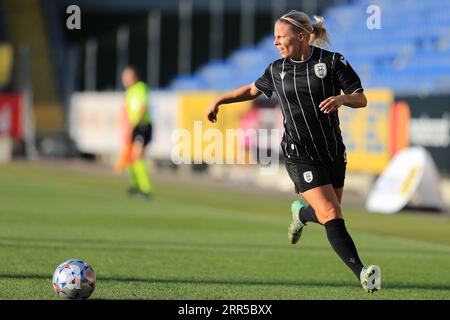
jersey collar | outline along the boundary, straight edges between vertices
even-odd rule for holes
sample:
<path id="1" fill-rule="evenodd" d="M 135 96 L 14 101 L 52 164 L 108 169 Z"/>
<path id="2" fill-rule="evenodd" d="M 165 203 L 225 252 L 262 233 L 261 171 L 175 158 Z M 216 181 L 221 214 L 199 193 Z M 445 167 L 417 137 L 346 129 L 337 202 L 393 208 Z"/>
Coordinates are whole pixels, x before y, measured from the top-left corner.
<path id="1" fill-rule="evenodd" d="M 303 63 L 308 61 L 313 55 L 315 47 L 314 46 L 310 46 L 311 50 L 310 54 L 307 59 L 301 60 L 295 60 L 291 58 L 290 59 L 291 62 L 296 63 Z"/>

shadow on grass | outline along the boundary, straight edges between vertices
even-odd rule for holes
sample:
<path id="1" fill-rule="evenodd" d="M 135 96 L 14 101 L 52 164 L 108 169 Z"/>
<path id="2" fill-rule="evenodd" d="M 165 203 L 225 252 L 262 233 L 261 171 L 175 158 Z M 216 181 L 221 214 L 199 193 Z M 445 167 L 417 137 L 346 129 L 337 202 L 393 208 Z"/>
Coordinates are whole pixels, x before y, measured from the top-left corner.
<path id="1" fill-rule="evenodd" d="M 94 250 L 98 249 L 114 251 L 123 250 L 162 249 L 169 250 L 202 250 L 225 251 L 249 251 L 253 252 L 262 251 L 291 251 L 299 249 L 299 246 L 294 246 L 287 244 L 246 243 L 220 242 L 216 243 L 194 242 L 189 242 L 184 239 L 178 242 L 174 241 L 125 240 L 98 239 L 58 238 L 38 238 L 16 237 L 0 237 L 0 245 L 3 247 L 14 247 L 18 248 L 26 246 L 26 247 L 60 249 L 68 248 L 66 244 L 76 242 L 78 247 L 87 247 Z M 327 245 L 321 245 L 310 244 L 301 246 L 301 251 L 328 251 L 333 250 Z M 389 248 L 389 254 L 411 254 L 418 255 L 417 248 L 412 247 L 410 248 Z M 420 255 L 429 255 L 442 254 L 444 250 L 421 249 Z M 381 253 L 386 254 L 386 248 L 366 247 L 362 250 L 370 250 L 371 253 Z"/>
<path id="2" fill-rule="evenodd" d="M 201 285 L 252 286 L 286 286 L 290 287 L 303 286 L 331 287 L 340 288 L 352 288 L 358 284 L 340 281 L 312 281 L 290 280 L 269 280 L 247 279 L 204 279 L 188 278 L 184 279 L 180 278 L 168 279 L 119 276 L 104 276 L 102 277 L 97 277 L 97 281 L 106 281 L 130 283 L 136 283 L 140 282 L 145 283 L 160 284 Z M 383 283 L 383 289 L 387 290 L 392 289 L 404 289 L 427 290 L 443 290 L 450 291 L 450 284 L 432 283 L 427 284 L 419 283 L 402 283 L 391 282 L 387 283 Z M 25 280 L 47 280 L 51 281 L 51 276 L 40 274 L 0 274 L 0 279 Z"/>
<path id="3" fill-rule="evenodd" d="M 3 247 L 37 247 L 42 248 L 63 249 L 67 248 L 66 243 L 76 243 L 80 247 L 88 247 L 92 249 L 113 250 L 111 251 L 125 250 L 159 249 L 176 249 L 182 250 L 187 249 L 208 250 L 250 251 L 254 252 L 258 250 L 263 251 L 270 250 L 274 250 L 278 251 L 283 250 L 292 250 L 296 248 L 288 243 L 282 244 L 250 243 L 216 242 L 218 243 L 190 242 L 184 239 L 181 241 L 160 241 L 138 240 L 119 240 L 103 239 L 53 238 L 2 237 L 0 238 L 0 245 Z M 329 246 L 311 245 L 303 246 L 303 250 L 330 250 Z"/>

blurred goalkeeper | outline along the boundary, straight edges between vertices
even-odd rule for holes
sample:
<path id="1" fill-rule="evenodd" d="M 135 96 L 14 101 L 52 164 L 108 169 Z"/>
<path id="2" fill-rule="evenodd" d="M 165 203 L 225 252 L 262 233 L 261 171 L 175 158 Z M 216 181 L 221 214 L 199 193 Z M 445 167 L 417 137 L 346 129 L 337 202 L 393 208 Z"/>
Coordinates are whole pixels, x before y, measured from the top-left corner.
<path id="1" fill-rule="evenodd" d="M 151 117 L 148 108 L 148 87 L 144 82 L 140 81 L 137 70 L 133 67 L 129 66 L 122 71 L 122 83 L 126 89 L 125 102 L 121 119 L 123 135 L 123 148 L 115 166 L 115 172 L 120 173 L 126 168 L 131 178 L 131 186 L 128 190 L 128 194 L 134 194 L 139 195 L 148 200 L 153 195 L 154 189 L 144 159 L 143 160 L 145 146 L 151 141 L 152 133 Z"/>

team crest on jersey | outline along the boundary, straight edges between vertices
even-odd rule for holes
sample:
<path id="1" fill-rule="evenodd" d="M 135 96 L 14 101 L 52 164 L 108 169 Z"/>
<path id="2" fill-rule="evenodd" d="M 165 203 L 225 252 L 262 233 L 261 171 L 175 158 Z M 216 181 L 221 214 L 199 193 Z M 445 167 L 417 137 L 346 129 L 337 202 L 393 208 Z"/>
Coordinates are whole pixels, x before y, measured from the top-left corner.
<path id="1" fill-rule="evenodd" d="M 325 78 L 327 74 L 327 70 L 326 65 L 325 63 L 318 63 L 314 65 L 314 70 L 317 77 L 321 79 Z"/>
<path id="2" fill-rule="evenodd" d="M 311 171 L 307 171 L 303 173 L 303 175 L 305 182 L 310 183 L 313 179 L 313 175 Z"/>

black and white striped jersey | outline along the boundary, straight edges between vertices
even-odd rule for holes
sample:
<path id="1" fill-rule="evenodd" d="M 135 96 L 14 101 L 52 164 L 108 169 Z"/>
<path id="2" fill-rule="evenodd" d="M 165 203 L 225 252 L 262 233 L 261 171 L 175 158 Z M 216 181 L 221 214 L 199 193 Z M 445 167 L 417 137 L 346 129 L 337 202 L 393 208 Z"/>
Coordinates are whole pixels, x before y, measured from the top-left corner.
<path id="1" fill-rule="evenodd" d="M 363 91 L 360 78 L 342 55 L 336 52 L 332 52 L 312 46 L 310 56 L 302 61 L 296 61 L 290 58 L 277 60 L 269 65 L 262 76 L 255 81 L 255 87 L 269 99 L 274 91 L 276 92 L 283 112 L 285 130 L 281 146 L 285 156 L 292 160 L 328 163 L 345 159 L 345 150 L 339 125 L 338 111 L 326 115 L 320 111 L 319 104 L 328 97 L 341 94 L 341 90 L 346 94 Z"/>

